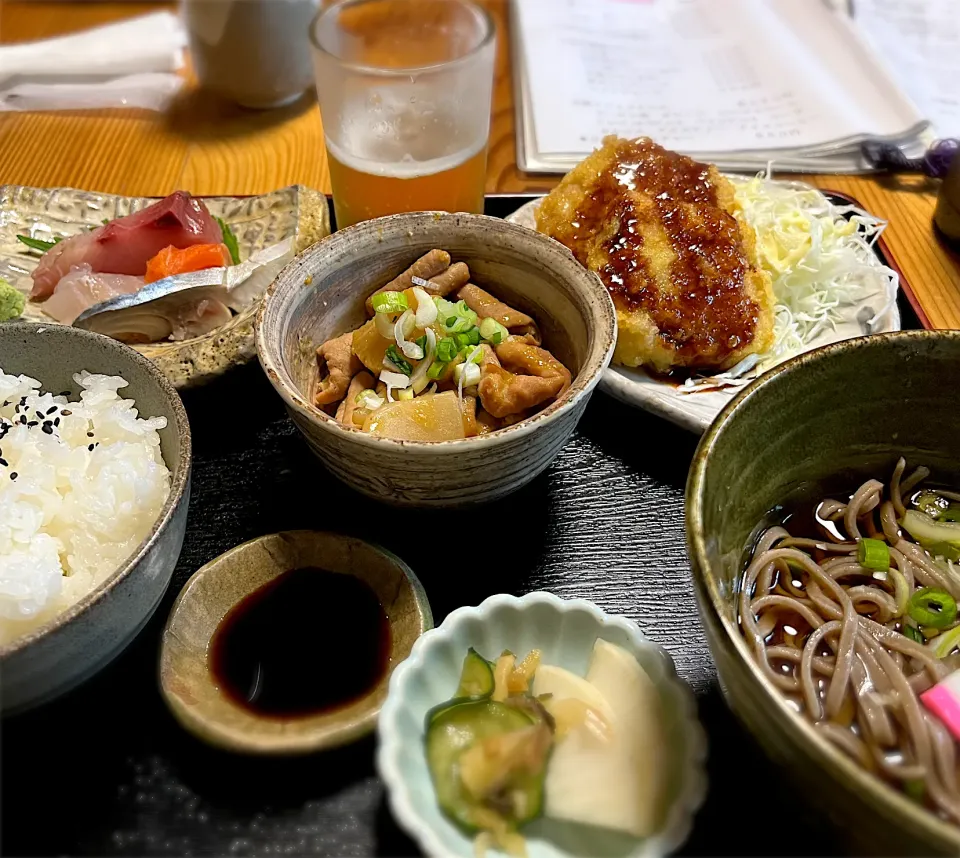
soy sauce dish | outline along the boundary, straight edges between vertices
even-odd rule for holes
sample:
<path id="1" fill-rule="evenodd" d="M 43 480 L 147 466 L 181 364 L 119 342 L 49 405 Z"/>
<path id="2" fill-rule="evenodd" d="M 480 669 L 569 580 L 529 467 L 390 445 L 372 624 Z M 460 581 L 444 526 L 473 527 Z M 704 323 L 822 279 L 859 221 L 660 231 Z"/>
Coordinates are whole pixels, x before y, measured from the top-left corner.
<path id="1" fill-rule="evenodd" d="M 706 791 L 704 737 L 689 688 L 677 677 L 670 656 L 626 619 L 605 614 L 593 604 L 540 592 L 520 597 L 494 595 L 475 608 L 461 608 L 416 643 L 409 658 L 394 672 L 379 723 L 378 771 L 388 787 L 392 814 L 429 856 L 522 855 L 533 857 L 663 855 L 681 845 Z"/>
<path id="2" fill-rule="evenodd" d="M 388 551 L 354 538 L 324 532 L 294 531 L 267 535 L 232 549 L 194 573 L 177 599 L 163 635 L 160 662 L 160 683 L 164 698 L 178 721 L 198 738 L 224 749 L 242 753 L 288 755 L 315 751 L 353 741 L 373 730 L 393 668 L 408 656 L 416 639 L 433 624 L 425 593 L 412 570 Z"/>

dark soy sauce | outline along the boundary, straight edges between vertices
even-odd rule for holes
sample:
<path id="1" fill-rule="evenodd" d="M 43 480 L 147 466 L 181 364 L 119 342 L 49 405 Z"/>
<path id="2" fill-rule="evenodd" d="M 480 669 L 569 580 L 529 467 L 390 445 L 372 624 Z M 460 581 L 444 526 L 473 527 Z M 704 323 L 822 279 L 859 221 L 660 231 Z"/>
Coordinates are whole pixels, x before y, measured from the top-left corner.
<path id="1" fill-rule="evenodd" d="M 380 681 L 387 669 L 390 653 L 390 631 L 386 615 L 371 587 L 355 577 L 316 568 L 304 568 L 287 571 L 243 600 L 224 617 L 212 640 L 209 666 L 222 690 L 238 704 L 255 713 L 271 717 L 292 717 L 312 715 L 342 707 L 360 698 Z"/>

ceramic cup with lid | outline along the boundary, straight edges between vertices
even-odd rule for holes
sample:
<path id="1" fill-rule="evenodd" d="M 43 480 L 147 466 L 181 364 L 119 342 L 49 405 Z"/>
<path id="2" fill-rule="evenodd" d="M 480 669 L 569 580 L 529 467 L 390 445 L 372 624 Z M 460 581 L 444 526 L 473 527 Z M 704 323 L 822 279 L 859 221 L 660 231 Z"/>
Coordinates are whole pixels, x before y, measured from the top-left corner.
<path id="1" fill-rule="evenodd" d="M 308 33 L 309 24 L 318 7 L 318 0 L 183 0 L 183 15 L 189 37 L 193 64 L 201 85 L 245 107 L 260 109 L 278 107 L 296 100 L 314 81 Z"/>

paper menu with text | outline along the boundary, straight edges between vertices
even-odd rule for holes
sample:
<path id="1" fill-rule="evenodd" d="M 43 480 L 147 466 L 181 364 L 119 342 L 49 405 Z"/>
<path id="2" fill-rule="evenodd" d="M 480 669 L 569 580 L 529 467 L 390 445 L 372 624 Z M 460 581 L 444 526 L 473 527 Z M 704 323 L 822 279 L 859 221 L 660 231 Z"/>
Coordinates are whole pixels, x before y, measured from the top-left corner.
<path id="1" fill-rule="evenodd" d="M 883 57 L 891 72 L 903 89 L 913 100 L 941 137 L 960 137 L 960 2 L 956 0 L 854 0 L 853 7 L 855 25 Z"/>
<path id="2" fill-rule="evenodd" d="M 810 159 L 835 155 L 865 137 L 913 137 L 923 128 L 923 117 L 891 80 L 868 47 L 853 34 L 850 21 L 813 0 L 514 0 L 515 47 L 522 69 L 524 151 L 527 159 L 564 169 L 595 147 L 605 134 L 652 137 L 666 147 L 703 156 L 723 156 L 760 164 L 773 155 L 790 153 Z"/>

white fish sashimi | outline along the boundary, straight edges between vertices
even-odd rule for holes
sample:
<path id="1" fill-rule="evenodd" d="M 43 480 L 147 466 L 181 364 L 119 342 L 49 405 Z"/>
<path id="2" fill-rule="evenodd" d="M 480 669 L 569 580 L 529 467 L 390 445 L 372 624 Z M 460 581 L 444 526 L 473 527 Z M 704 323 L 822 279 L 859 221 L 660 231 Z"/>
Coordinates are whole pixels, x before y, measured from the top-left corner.
<path id="1" fill-rule="evenodd" d="M 81 264 L 74 267 L 59 280 L 52 295 L 41 306 L 44 312 L 63 324 L 72 324 L 77 317 L 88 308 L 121 295 L 136 293 L 145 285 L 144 278 L 130 275 L 93 273 L 90 264 Z"/>

